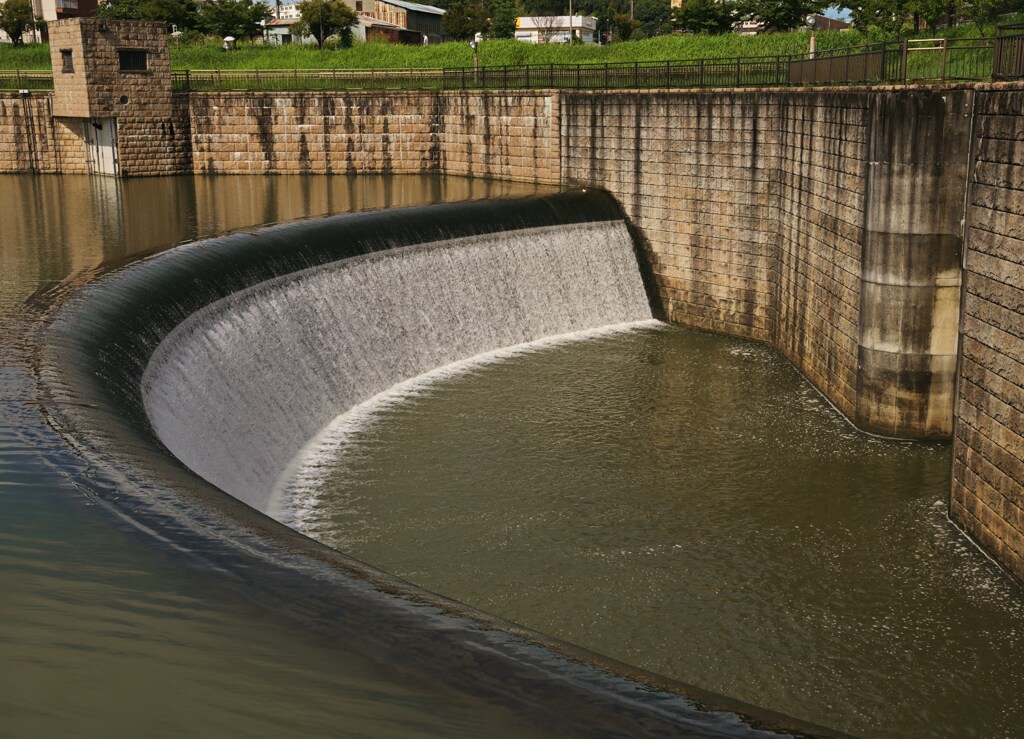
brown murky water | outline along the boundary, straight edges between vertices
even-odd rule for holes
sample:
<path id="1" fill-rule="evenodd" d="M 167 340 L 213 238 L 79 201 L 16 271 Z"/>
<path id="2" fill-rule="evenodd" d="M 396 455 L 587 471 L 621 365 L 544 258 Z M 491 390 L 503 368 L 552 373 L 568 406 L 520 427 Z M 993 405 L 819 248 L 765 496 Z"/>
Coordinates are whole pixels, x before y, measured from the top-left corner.
<path id="1" fill-rule="evenodd" d="M 467 371 L 379 402 L 334 428 L 337 453 L 303 471 L 314 480 L 297 509 L 298 526 L 316 538 L 432 590 L 629 663 L 813 722 L 867 736 L 1017 736 L 1024 725 L 1024 592 L 960 535 L 946 519 L 949 472 L 949 446 L 884 440 L 857 432 L 783 359 L 767 347 L 721 336 L 644 323 L 629 331 L 471 366 Z"/>
<path id="2" fill-rule="evenodd" d="M 340 645 L 308 635 L 295 623 L 273 618 L 217 579 L 186 571 L 141 544 L 91 505 L 75 484 L 90 473 L 41 418 L 31 368 L 40 312 L 64 285 L 85 280 L 112 265 L 192 239 L 259 224 L 331 213 L 531 192 L 532 188 L 447 178 L 387 177 L 168 178 L 120 181 L 79 177 L 0 176 L 0 507 L 0 736 L 131 736 L 428 736 L 535 735 L 536 729 L 517 726 L 517 719 L 490 705 L 439 694 L 387 667 L 355 658 Z"/>

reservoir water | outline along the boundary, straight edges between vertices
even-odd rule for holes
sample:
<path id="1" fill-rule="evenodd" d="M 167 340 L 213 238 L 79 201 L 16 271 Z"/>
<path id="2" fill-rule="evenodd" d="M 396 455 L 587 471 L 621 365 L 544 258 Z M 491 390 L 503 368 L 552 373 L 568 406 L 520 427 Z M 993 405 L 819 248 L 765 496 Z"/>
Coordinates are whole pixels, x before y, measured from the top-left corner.
<path id="1" fill-rule="evenodd" d="M 949 446 L 878 439 L 854 430 L 778 353 L 750 342 L 647 322 L 626 330 L 474 363 L 382 396 L 338 420 L 293 484 L 288 522 L 317 538 L 422 586 L 625 662 L 843 731 L 866 736 L 1014 736 L 1024 724 L 1024 593 L 947 522 Z"/>
<path id="2" fill-rule="evenodd" d="M 346 646 L 250 602 L 245 591 L 219 573 L 182 567 L 182 561 L 141 540 L 133 526 L 121 524 L 88 496 L 80 483 L 93 474 L 45 421 L 34 377 L 42 314 L 70 288 L 132 259 L 194 239 L 254 225 L 341 212 L 534 192 L 533 188 L 445 178 L 387 177 L 168 178 L 118 181 L 103 178 L 0 176 L 0 428 L 0 715 L 0 735 L 5 737 L 216 736 L 534 736 L 540 730 L 494 704 L 436 689 L 392 666 L 365 659 Z"/>
<path id="3" fill-rule="evenodd" d="M 0 712 L 3 731 L 18 736 L 69 734 L 308 736 L 761 735 L 733 713 L 701 711 L 702 706 L 731 706 L 763 728 L 780 725 L 776 718 L 715 697 L 716 692 L 846 731 L 878 736 L 1014 734 L 1022 719 L 1021 591 L 945 521 L 949 447 L 873 439 L 851 429 L 790 366 L 762 346 L 637 320 L 649 316 L 626 228 L 605 195 L 561 195 L 519 203 L 422 209 L 288 226 L 158 253 L 182 242 L 265 223 L 378 208 L 531 194 L 530 187 L 426 177 L 175 178 L 119 181 L 66 177 L 3 177 L 8 206 L 0 214 L 0 507 Z M 211 481 L 369 567 L 296 535 L 207 484 Z M 571 335 L 475 357 L 493 347 L 566 332 Z M 374 567 L 469 605 L 465 608 L 377 572 Z M 413 374 L 466 357 L 436 373 L 387 389 Z"/>

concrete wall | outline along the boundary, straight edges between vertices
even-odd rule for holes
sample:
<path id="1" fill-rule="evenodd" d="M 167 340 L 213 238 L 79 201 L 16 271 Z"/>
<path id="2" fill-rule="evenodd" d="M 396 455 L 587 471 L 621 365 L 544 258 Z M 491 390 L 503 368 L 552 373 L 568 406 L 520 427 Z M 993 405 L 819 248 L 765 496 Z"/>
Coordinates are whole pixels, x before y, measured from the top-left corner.
<path id="1" fill-rule="evenodd" d="M 990 553 L 1019 578 L 1024 579 L 1024 124 L 1024 91 L 981 94 L 977 99 L 973 143 L 974 168 L 967 217 L 967 247 L 965 261 L 960 368 L 953 455 L 953 480 L 950 515 Z"/>

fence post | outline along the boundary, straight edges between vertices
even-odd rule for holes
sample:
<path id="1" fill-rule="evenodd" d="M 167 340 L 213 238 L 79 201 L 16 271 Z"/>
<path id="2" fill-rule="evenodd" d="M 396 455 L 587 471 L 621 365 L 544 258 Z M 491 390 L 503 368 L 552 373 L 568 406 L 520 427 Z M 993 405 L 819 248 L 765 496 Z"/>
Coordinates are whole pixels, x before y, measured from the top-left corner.
<path id="1" fill-rule="evenodd" d="M 634 62 L 634 88 L 638 90 L 640 86 L 639 79 L 639 62 Z"/>
<path id="2" fill-rule="evenodd" d="M 741 86 L 741 60 L 738 56 L 736 62 L 736 86 L 739 87 Z"/>
<path id="3" fill-rule="evenodd" d="M 942 48 L 942 61 L 941 78 L 943 82 L 945 82 L 947 74 L 948 46 L 948 39 L 943 37 Z"/>
<path id="4" fill-rule="evenodd" d="M 580 90 L 581 84 L 581 64 L 577 64 L 576 76 L 575 83 L 575 88 Z"/>
<path id="5" fill-rule="evenodd" d="M 604 87 L 606 90 L 609 89 L 609 65 L 607 61 L 604 66 Z"/>
<path id="6" fill-rule="evenodd" d="M 554 66 L 553 62 L 550 66 L 550 82 L 549 87 L 553 89 L 555 87 L 554 80 Z"/>
<path id="7" fill-rule="evenodd" d="M 666 73 L 665 82 L 665 88 L 668 89 L 671 87 L 671 73 L 670 60 L 666 60 L 665 64 L 666 70 L 665 68 Z"/>
<path id="8" fill-rule="evenodd" d="M 528 63 L 525 67 L 525 89 L 531 89 L 530 76 L 530 66 Z"/>
<path id="9" fill-rule="evenodd" d="M 907 82 L 908 70 L 909 44 L 909 40 L 904 40 L 901 45 L 901 57 L 900 78 L 898 81 L 905 83 Z"/>
<path id="10" fill-rule="evenodd" d="M 700 66 L 698 86 L 702 88 L 705 86 L 705 59 L 701 57 L 700 62 Z"/>
<path id="11" fill-rule="evenodd" d="M 190 70 L 185 70 L 185 89 L 187 92 L 191 92 Z"/>

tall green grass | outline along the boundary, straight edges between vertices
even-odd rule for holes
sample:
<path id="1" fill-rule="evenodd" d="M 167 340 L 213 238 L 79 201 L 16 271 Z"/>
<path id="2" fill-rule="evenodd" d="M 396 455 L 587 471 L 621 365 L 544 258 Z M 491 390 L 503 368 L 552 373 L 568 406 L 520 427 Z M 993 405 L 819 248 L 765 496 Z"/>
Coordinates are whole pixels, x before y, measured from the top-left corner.
<path id="1" fill-rule="evenodd" d="M 511 40 L 488 40 L 481 45 L 479 57 L 481 65 L 572 64 L 699 59 L 800 54 L 808 51 L 809 33 L 802 31 L 743 37 L 735 34 L 715 36 L 675 35 L 602 46 L 531 45 Z M 356 44 L 353 48 L 320 51 L 313 46 L 296 45 L 276 46 L 242 43 L 233 51 L 225 52 L 217 42 L 171 46 L 171 60 L 173 69 L 381 69 L 463 67 L 472 65 L 472 53 L 467 43 L 451 43 L 423 46 L 407 46 L 382 43 Z M 48 45 L 34 45 L 18 47 L 0 43 L 0 69 L 50 69 Z M 817 49 L 824 50 L 862 44 L 867 39 L 858 30 L 845 31 L 824 31 L 817 34 Z M 943 30 L 943 35 L 959 37 L 978 36 L 980 31 L 974 25 Z M 986 35 L 994 34 L 993 26 L 985 29 Z"/>

